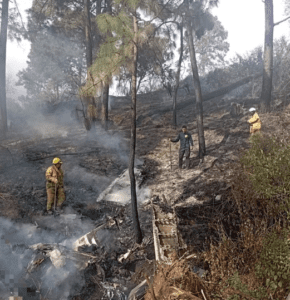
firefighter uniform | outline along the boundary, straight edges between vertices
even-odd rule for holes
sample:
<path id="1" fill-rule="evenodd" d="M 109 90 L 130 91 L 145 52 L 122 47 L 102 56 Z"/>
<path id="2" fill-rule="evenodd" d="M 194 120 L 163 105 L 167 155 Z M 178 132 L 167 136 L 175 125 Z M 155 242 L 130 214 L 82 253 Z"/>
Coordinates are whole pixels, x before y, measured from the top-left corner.
<path id="1" fill-rule="evenodd" d="M 51 210 L 52 206 L 54 204 L 55 194 L 56 196 L 56 205 L 59 209 L 65 200 L 65 196 L 63 180 L 64 173 L 60 166 L 59 170 L 54 164 L 53 166 L 49 167 L 46 172 L 46 177 L 47 183 L 46 181 L 47 199 L 47 210 Z"/>
<path id="2" fill-rule="evenodd" d="M 255 114 L 248 120 L 248 122 L 250 125 L 250 133 L 252 134 L 256 132 L 259 132 L 261 129 L 261 121 L 257 113 L 253 113 Z"/>

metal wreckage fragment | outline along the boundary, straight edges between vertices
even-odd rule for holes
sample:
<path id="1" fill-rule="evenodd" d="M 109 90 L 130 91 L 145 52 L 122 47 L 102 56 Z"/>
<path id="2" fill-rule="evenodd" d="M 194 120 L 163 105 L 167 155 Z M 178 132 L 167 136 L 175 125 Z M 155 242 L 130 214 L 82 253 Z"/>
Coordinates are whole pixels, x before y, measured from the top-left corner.
<path id="1" fill-rule="evenodd" d="M 36 252 L 33 256 L 30 262 L 27 267 L 27 272 L 31 273 L 37 268 L 49 257 L 55 268 L 61 268 L 66 264 L 66 260 L 68 259 L 73 261 L 79 270 L 83 270 L 87 267 L 89 263 L 94 263 L 97 259 L 97 257 L 86 253 L 79 252 L 79 247 L 95 245 L 99 247 L 101 243 L 97 240 L 96 234 L 99 230 L 116 225 L 118 227 L 118 223 L 122 221 L 118 221 L 116 216 L 110 218 L 104 223 L 85 235 L 76 240 L 73 245 L 73 250 L 70 250 L 66 247 L 59 244 L 44 244 L 40 243 L 32 245 L 28 247 Z"/>
<path id="2" fill-rule="evenodd" d="M 97 257 L 91 255 L 70 250 L 63 246 L 59 244 L 45 244 L 40 243 L 30 246 L 29 248 L 37 252 L 33 257 L 27 267 L 27 273 L 29 274 L 33 272 L 41 264 L 49 257 L 55 268 L 59 269 L 65 265 L 67 259 L 72 260 L 75 264 L 78 269 L 81 270 L 85 269 L 89 263 L 93 263 Z"/>
<path id="3" fill-rule="evenodd" d="M 156 261 L 162 262 L 166 264 L 172 264 L 172 259 L 175 254 L 182 256 L 186 252 L 187 246 L 183 240 L 179 231 L 177 227 L 177 217 L 175 211 L 167 205 L 159 205 L 161 200 L 157 197 L 156 199 L 151 199 L 152 214 L 153 238 L 154 242 L 155 256 Z M 129 293 L 128 300 L 138 300 L 143 298 L 147 290 L 148 286 L 147 280 L 144 280 Z"/>
<path id="4" fill-rule="evenodd" d="M 172 264 L 172 256 L 175 252 L 179 256 L 183 255 L 187 249 L 187 245 L 185 244 L 179 231 L 177 227 L 177 217 L 175 211 L 168 206 L 164 206 L 165 209 L 162 209 L 160 205 L 154 204 L 151 200 L 153 218 L 152 221 L 153 229 L 153 233 L 155 253 L 155 257 L 156 261 L 161 261 L 167 264 Z"/>
<path id="5" fill-rule="evenodd" d="M 73 245 L 73 247 L 74 251 L 78 251 L 78 248 L 84 246 L 89 246 L 93 245 L 100 246 L 100 242 L 98 240 L 96 236 L 96 234 L 98 231 L 107 227 L 111 227 L 114 225 L 116 225 L 119 229 L 119 223 L 123 222 L 122 221 L 117 219 L 117 215 L 113 217 L 109 218 L 105 223 L 99 226 L 83 236 L 78 239 Z"/>
<path id="6" fill-rule="evenodd" d="M 79 252 L 83 246 L 101 246 L 101 242 L 97 238 L 96 234 L 99 230 L 116 225 L 119 229 L 119 224 L 122 223 L 122 211 L 119 215 L 109 218 L 102 224 L 78 239 L 73 244 L 73 250 L 70 250 L 66 247 L 59 244 L 36 244 L 28 247 L 36 252 L 27 267 L 27 276 L 42 264 L 45 260 L 50 259 L 55 268 L 61 268 L 65 265 L 67 260 L 72 260 L 79 270 L 83 270 L 91 263 L 97 263 L 98 257 L 85 253 Z M 186 245 L 182 239 L 177 227 L 177 217 L 174 210 L 168 206 L 160 205 L 160 201 L 151 200 L 151 204 L 153 217 L 152 221 L 153 229 L 153 240 L 154 244 L 156 261 L 163 262 L 167 264 L 172 264 L 172 255 L 176 252 L 179 256 L 184 254 L 186 250 Z M 129 293 L 128 300 L 137 300 L 142 298 L 145 294 L 148 287 L 147 281 L 144 280 Z M 145 238 L 141 245 L 135 245 L 127 251 L 127 253 L 121 255 L 117 260 L 121 263 L 127 260 L 136 251 L 144 248 L 147 244 L 152 243 L 152 238 Z M 113 290 L 116 291 L 116 286 L 106 282 L 104 276 L 101 276 L 100 285 L 107 291 L 109 299 Z"/>

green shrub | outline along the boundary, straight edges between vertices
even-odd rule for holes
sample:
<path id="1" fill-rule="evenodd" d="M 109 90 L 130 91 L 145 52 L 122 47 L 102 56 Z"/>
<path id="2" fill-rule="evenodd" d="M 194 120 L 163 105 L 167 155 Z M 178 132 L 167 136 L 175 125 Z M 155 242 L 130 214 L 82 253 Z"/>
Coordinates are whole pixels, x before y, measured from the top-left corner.
<path id="1" fill-rule="evenodd" d="M 290 206 L 290 147 L 283 144 L 273 137 L 264 136 L 257 134 L 251 137 L 251 148 L 245 153 L 241 159 L 241 163 L 243 164 L 249 175 L 250 180 L 256 193 L 264 199 L 266 200 L 266 204 L 269 209 L 268 211 L 274 216 L 276 216 L 282 212 L 289 212 Z"/>
<path id="2" fill-rule="evenodd" d="M 256 276 L 264 281 L 267 287 L 274 291 L 279 287 L 284 289 L 289 287 L 290 283 L 290 277 L 289 279 L 290 269 L 290 250 L 289 243 L 287 235 L 288 235 L 287 229 L 284 228 L 280 234 L 273 232 L 266 237 L 263 243 L 263 247 L 260 256 L 259 261 L 256 265 Z"/>
<path id="3" fill-rule="evenodd" d="M 275 292 L 279 289 L 284 291 L 289 287 L 290 281 L 289 275 L 290 273 L 290 249 L 287 237 L 287 231 L 285 228 L 280 234 L 276 232 L 272 232 L 264 239 L 263 246 L 259 259 L 255 266 L 255 276 L 262 281 L 264 285 L 255 290 L 250 290 L 248 286 L 242 283 L 238 271 L 226 281 L 230 287 L 238 292 L 234 295 L 230 296 L 229 300 L 235 300 L 244 299 L 244 297 L 248 296 L 258 300 L 267 299 L 267 289 L 272 290 L 272 296 L 275 297 Z"/>
<path id="4" fill-rule="evenodd" d="M 245 284 L 243 284 L 237 271 L 232 277 L 228 279 L 228 282 L 229 286 L 238 291 L 238 293 L 229 297 L 228 300 L 237 300 L 244 299 L 246 298 L 242 296 L 248 296 L 255 299 L 261 300 L 267 298 L 267 292 L 266 288 L 262 287 L 259 287 L 259 289 L 253 291 L 249 290 L 248 286 Z"/>

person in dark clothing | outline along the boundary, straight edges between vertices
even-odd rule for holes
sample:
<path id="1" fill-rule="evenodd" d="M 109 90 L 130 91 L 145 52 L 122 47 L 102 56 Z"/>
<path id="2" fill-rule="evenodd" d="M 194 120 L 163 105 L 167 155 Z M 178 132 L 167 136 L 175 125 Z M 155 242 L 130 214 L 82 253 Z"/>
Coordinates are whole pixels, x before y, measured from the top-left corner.
<path id="1" fill-rule="evenodd" d="M 189 169 L 190 148 L 190 146 L 193 147 L 193 142 L 191 134 L 187 131 L 187 127 L 184 125 L 183 127 L 182 125 L 182 130 L 175 139 L 169 139 L 170 142 L 174 142 L 175 143 L 179 141 L 180 141 L 179 158 L 179 169 L 181 169 L 184 155 L 185 155 L 186 159 L 186 168 Z"/>

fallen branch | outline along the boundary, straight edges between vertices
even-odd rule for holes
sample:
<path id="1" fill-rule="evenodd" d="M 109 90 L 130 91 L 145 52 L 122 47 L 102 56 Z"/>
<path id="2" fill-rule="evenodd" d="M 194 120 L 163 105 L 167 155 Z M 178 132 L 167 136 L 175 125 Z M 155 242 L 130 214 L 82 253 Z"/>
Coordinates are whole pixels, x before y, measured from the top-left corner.
<path id="1" fill-rule="evenodd" d="M 207 300 L 204 293 L 202 289 L 201 288 L 201 292 L 204 298 L 204 300 Z"/>
<path id="2" fill-rule="evenodd" d="M 144 293 L 142 293 L 142 288 L 144 289 L 146 285 L 147 284 L 147 280 L 142 281 L 138 286 L 137 286 L 132 290 L 131 291 L 128 297 L 128 300 L 136 300 L 136 295 L 141 292 L 141 294 L 144 294 L 145 294 L 145 289 L 144 292 Z"/>

